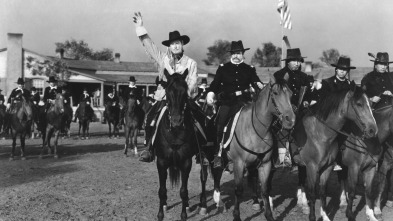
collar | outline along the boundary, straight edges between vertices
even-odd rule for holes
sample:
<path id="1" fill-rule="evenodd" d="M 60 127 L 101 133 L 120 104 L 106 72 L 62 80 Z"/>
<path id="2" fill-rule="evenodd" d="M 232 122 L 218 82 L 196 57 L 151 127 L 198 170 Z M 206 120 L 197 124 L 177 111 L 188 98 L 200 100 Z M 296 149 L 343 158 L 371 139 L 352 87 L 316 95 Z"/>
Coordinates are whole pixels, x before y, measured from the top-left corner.
<path id="1" fill-rule="evenodd" d="M 53 86 L 55 87 L 50 87 L 51 90 L 56 89 L 57 89 L 57 86 Z"/>
<path id="2" fill-rule="evenodd" d="M 134 86 L 129 85 L 129 88 L 137 88 L 135 84 Z"/>
<path id="3" fill-rule="evenodd" d="M 16 88 L 16 91 L 21 90 L 19 91 L 23 91 L 23 89 L 21 88 Z"/>
<path id="4" fill-rule="evenodd" d="M 342 79 L 338 78 L 340 77 L 335 76 L 335 80 L 336 79 L 342 82 L 343 82 L 347 80 L 346 78 Z"/>
<path id="5" fill-rule="evenodd" d="M 244 60 L 241 61 L 237 63 L 233 61 L 232 57 L 231 60 L 230 60 L 232 64 L 237 65 L 238 65 L 244 62 Z"/>
<path id="6" fill-rule="evenodd" d="M 108 97 L 113 98 L 114 96 L 115 95 L 110 96 L 108 93 Z"/>

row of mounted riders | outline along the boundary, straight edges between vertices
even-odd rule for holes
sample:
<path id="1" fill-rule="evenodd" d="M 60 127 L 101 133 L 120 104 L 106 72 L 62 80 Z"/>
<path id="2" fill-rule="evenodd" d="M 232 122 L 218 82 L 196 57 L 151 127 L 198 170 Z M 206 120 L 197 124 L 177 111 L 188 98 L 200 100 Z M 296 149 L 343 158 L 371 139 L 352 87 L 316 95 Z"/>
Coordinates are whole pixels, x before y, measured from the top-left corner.
<path id="1" fill-rule="evenodd" d="M 310 220 L 316 220 L 315 211 L 315 203 L 318 193 L 321 201 L 321 215 L 323 220 L 330 220 L 326 208 L 326 184 L 335 162 L 339 162 L 343 168 L 338 175 L 344 192 L 341 197 L 341 205 L 347 205 L 346 214 L 349 220 L 355 220 L 355 215 L 352 209 L 358 175 L 362 174 L 365 188 L 366 214 L 369 219 L 374 221 L 382 219 L 381 204 L 381 197 L 384 190 L 387 172 L 393 167 L 393 148 L 390 144 L 393 133 L 393 98 L 387 106 L 372 110 L 368 98 L 363 90 L 352 82 L 349 89 L 332 92 L 313 107 L 308 107 L 296 112 L 290 102 L 292 94 L 285 81 L 276 81 L 273 77 L 270 83 L 257 93 L 253 102 L 249 102 L 241 109 L 234 128 L 228 129 L 229 140 L 225 141 L 227 148 L 221 148 L 219 153 L 224 159 L 225 164 L 232 161 L 235 183 L 234 220 L 240 220 L 240 198 L 243 192 L 243 173 L 248 170 L 249 184 L 254 190 L 255 194 L 253 208 L 259 208 L 259 197 L 261 197 L 266 220 L 274 220 L 272 212 L 272 202 L 269 194 L 272 187 L 272 160 L 277 152 L 277 146 L 288 141 L 294 162 L 299 166 L 299 176 L 298 203 Z M 214 150 L 200 143 L 198 132 L 192 121 L 192 113 L 183 111 L 188 99 L 178 99 L 183 95 L 179 92 L 184 78 L 175 74 L 167 78 L 169 85 L 166 89 L 167 109 L 156 129 L 157 133 L 153 143 L 160 182 L 159 196 L 160 204 L 158 215 L 159 220 L 163 220 L 165 208 L 167 208 L 166 183 L 168 172 L 172 184 L 178 183 L 181 177 L 181 185 L 180 194 L 183 205 L 181 215 L 182 220 L 186 219 L 189 206 L 187 184 L 193 157 L 202 150 L 210 165 L 201 164 L 201 173 L 202 191 L 200 199 L 200 214 L 205 216 L 207 208 L 205 187 L 209 166 L 214 180 L 214 200 L 218 207 L 225 206 L 220 199 L 220 181 L 224 167 L 213 167 Z M 215 130 L 208 129 L 215 123 L 203 124 L 208 140 Z M 393 204 L 393 196 L 390 190 L 387 205 Z M 277 124 L 275 120 L 279 121 L 279 128 L 273 128 Z"/>

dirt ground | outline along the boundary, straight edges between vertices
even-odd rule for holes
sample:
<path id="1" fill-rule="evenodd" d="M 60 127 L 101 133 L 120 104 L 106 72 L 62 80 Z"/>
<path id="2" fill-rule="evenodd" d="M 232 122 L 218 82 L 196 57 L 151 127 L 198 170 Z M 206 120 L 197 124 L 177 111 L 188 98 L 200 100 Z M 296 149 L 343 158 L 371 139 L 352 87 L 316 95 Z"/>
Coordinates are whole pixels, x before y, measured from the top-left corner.
<path id="1" fill-rule="evenodd" d="M 108 126 L 93 122 L 91 126 L 91 136 L 89 140 L 79 140 L 74 135 L 67 139 L 59 139 L 59 159 L 53 159 L 53 155 L 39 159 L 41 139 L 27 140 L 26 150 L 27 160 L 23 161 L 18 158 L 12 162 L 8 160 L 11 149 L 11 140 L 0 140 L 0 220 L 156 220 L 158 209 L 158 174 L 154 163 L 142 163 L 134 156 L 125 157 L 123 154 L 124 138 L 116 139 L 109 139 L 105 134 Z M 202 220 L 221 221 L 232 220 L 234 192 L 233 174 L 223 176 L 222 183 L 222 198 L 228 209 L 227 212 L 217 210 L 212 199 L 213 180 L 209 177 L 207 184 L 208 196 L 208 215 L 202 217 L 198 214 L 199 192 L 200 194 L 199 165 L 194 164 L 189 179 L 189 194 L 191 211 L 188 215 L 189 220 Z M 296 205 L 296 198 L 297 175 L 285 170 L 278 170 L 273 180 L 274 216 L 277 220 L 308 220 L 308 216 L 302 214 L 301 210 Z M 339 189 L 337 182 L 336 174 L 332 173 L 328 187 L 328 215 L 333 220 L 346 220 L 344 212 L 338 207 L 339 201 Z M 179 187 L 173 188 L 168 184 L 168 211 L 165 215 L 165 220 L 180 220 L 181 201 L 179 195 Z M 251 192 L 246 187 L 241 208 L 241 214 L 242 220 L 265 220 L 263 213 L 251 209 Z M 364 190 L 359 186 L 354 208 L 357 214 L 357 220 L 366 220 L 365 211 L 365 202 L 361 194 Z M 383 207 L 384 221 L 393 220 L 393 208 Z M 139 150 L 143 150 L 142 138 L 139 138 Z M 77 124 L 73 124 L 71 131 L 75 134 Z M 317 216 L 319 217 L 319 201 L 317 201 Z"/>

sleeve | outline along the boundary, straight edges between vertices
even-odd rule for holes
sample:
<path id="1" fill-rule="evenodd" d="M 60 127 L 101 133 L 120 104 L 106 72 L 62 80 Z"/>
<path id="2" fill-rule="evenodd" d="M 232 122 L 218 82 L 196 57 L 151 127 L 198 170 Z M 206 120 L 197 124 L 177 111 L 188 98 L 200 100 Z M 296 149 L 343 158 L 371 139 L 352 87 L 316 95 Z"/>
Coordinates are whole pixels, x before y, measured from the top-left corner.
<path id="1" fill-rule="evenodd" d="M 197 70 L 197 64 L 196 62 L 192 60 L 192 63 L 191 63 L 189 72 L 186 80 L 188 87 L 188 94 L 190 98 L 193 98 L 197 96 L 198 92 L 197 81 L 198 77 Z"/>
<path id="2" fill-rule="evenodd" d="M 216 94 L 219 92 L 220 86 L 222 82 L 222 66 L 218 66 L 220 67 L 218 68 L 215 76 L 213 81 L 211 83 L 208 89 L 207 88 L 208 92 L 214 92 Z"/>
<path id="3" fill-rule="evenodd" d="M 304 79 L 302 83 L 303 83 L 302 87 L 303 86 L 311 87 L 311 85 L 314 81 L 314 77 L 312 75 L 308 75 L 302 72 L 303 77 Z"/>
<path id="4" fill-rule="evenodd" d="M 362 89 L 363 89 L 368 97 L 374 97 L 372 96 L 373 94 L 372 92 L 371 94 L 370 86 L 369 81 L 370 83 L 370 75 L 368 74 L 364 76 L 361 81 L 361 85 Z"/>
<path id="5" fill-rule="evenodd" d="M 161 64 L 165 55 L 165 53 L 161 52 L 149 36 L 146 29 L 143 27 L 137 27 L 136 29 L 136 33 L 140 40 L 146 52 L 150 57 L 153 60 L 158 64 Z"/>
<path id="6" fill-rule="evenodd" d="M 45 88 L 44 93 L 43 100 L 46 104 L 49 95 L 48 94 L 48 88 Z"/>
<path id="7" fill-rule="evenodd" d="M 262 83 L 259 77 L 257 75 L 256 70 L 257 69 L 253 66 L 250 67 L 251 78 L 252 84 L 251 84 L 254 89 L 257 90 L 259 89 L 257 85 L 255 84 L 258 82 Z"/>
<path id="8" fill-rule="evenodd" d="M 15 96 L 15 89 L 13 90 L 12 91 L 9 97 L 7 102 L 10 103 L 11 103 L 11 99 Z"/>

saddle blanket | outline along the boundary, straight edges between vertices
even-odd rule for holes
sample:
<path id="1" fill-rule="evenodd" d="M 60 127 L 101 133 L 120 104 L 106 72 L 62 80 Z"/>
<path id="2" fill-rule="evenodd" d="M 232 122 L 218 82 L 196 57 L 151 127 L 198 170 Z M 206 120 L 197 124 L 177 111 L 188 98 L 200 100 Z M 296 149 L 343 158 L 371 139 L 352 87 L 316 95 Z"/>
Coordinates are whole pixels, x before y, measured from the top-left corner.
<path id="1" fill-rule="evenodd" d="M 244 106 L 242 107 L 241 107 L 239 111 L 231 118 L 227 124 L 224 129 L 223 139 L 221 143 L 223 143 L 223 148 L 226 149 L 229 145 L 230 144 L 232 139 L 233 139 L 234 132 L 239 118 L 241 112 Z"/>

